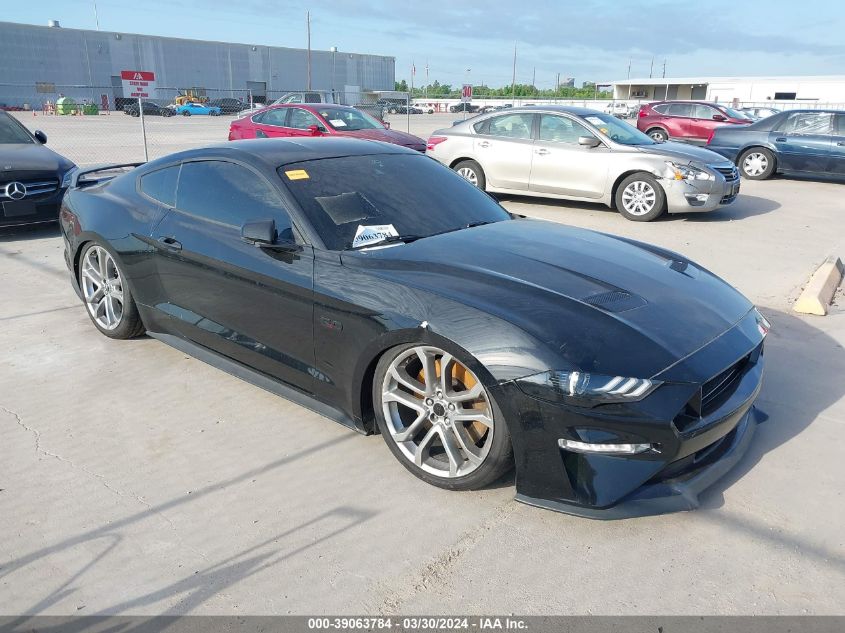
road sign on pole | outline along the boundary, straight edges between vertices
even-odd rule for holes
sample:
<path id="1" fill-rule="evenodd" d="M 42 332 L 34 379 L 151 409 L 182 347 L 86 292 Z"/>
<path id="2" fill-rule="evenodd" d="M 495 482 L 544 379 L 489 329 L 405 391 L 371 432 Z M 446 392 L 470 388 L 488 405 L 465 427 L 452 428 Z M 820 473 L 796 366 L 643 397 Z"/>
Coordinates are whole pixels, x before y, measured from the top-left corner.
<path id="1" fill-rule="evenodd" d="M 148 71 L 124 70 L 120 72 L 123 85 L 124 97 L 131 98 L 142 98 L 147 99 L 151 97 L 155 90 L 156 86 L 155 73 Z"/>
<path id="2" fill-rule="evenodd" d="M 463 103 L 470 103 L 472 100 L 473 92 L 473 88 L 472 84 L 463 84 L 462 88 L 461 101 Z"/>

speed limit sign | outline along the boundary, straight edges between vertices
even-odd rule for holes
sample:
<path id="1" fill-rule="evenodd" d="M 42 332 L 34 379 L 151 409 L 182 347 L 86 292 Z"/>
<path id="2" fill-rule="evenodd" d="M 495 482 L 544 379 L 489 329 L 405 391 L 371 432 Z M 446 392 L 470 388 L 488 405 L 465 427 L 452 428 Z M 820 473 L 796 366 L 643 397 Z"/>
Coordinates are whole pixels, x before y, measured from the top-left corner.
<path id="1" fill-rule="evenodd" d="M 472 84 L 463 84 L 462 88 L 461 101 L 463 103 L 468 103 L 472 101 L 473 88 Z"/>

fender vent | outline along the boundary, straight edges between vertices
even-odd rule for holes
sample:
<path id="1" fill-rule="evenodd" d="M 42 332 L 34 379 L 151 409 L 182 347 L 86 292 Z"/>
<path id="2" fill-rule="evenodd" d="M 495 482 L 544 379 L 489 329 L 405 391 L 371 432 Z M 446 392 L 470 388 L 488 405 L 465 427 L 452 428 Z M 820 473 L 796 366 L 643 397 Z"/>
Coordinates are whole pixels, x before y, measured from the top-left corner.
<path id="1" fill-rule="evenodd" d="M 646 301 L 641 297 L 637 295 L 633 295 L 623 290 L 614 290 L 583 298 L 584 302 L 609 312 L 621 312 L 637 308 L 646 305 Z"/>

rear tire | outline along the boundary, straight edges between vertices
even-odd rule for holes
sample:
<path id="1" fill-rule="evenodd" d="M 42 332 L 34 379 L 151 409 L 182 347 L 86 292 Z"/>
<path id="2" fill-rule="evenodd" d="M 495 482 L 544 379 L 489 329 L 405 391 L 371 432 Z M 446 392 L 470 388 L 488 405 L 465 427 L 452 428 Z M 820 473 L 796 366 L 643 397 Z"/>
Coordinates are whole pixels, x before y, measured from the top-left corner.
<path id="1" fill-rule="evenodd" d="M 191 113 L 187 110 L 186 110 L 182 112 L 183 116 L 187 116 L 185 117 L 191 116 Z"/>
<path id="2" fill-rule="evenodd" d="M 431 485 L 450 490 L 467 490 L 483 488 L 496 480 L 513 467 L 513 454 L 509 432 L 502 412 L 487 389 L 464 361 L 441 349 L 428 345 L 405 344 L 388 350 L 381 358 L 376 368 L 373 385 L 373 405 L 379 429 L 390 451 L 411 473 Z M 425 376 L 425 368 L 430 368 L 433 377 Z"/>
<path id="3" fill-rule="evenodd" d="M 615 196 L 615 205 L 620 214 L 628 220 L 643 222 L 651 221 L 663 214 L 666 209 L 666 198 L 664 190 L 653 176 L 645 172 L 641 172 L 630 175 L 621 182 L 617 188 Z"/>
<path id="4" fill-rule="evenodd" d="M 486 190 L 486 180 L 483 169 L 475 160 L 462 160 L 453 167 L 453 170 L 473 185 L 482 190 Z"/>
<path id="5" fill-rule="evenodd" d="M 743 177 L 752 180 L 763 180 L 772 176 L 776 169 L 776 160 L 773 154 L 770 150 L 763 148 L 752 148 L 742 153 L 737 163 L 737 165 Z"/>
<path id="6" fill-rule="evenodd" d="M 647 135 L 657 142 L 662 143 L 668 141 L 669 137 L 666 131 L 660 128 L 653 128 L 647 131 Z"/>

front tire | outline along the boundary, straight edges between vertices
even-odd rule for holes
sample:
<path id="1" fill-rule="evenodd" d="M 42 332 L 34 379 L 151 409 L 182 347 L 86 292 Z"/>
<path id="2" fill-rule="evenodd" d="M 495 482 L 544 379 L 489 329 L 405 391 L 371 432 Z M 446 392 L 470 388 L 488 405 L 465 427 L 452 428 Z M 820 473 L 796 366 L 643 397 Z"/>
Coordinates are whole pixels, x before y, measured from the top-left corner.
<path id="1" fill-rule="evenodd" d="M 125 281 L 125 277 L 114 255 L 101 244 L 92 241 L 85 248 L 79 262 L 79 284 L 89 317 L 100 332 L 113 339 L 129 339 L 143 334 L 145 330 L 130 290 Z"/>
<path id="2" fill-rule="evenodd" d="M 513 461 L 510 436 L 501 411 L 476 374 L 461 360 L 448 352 L 433 346 L 407 344 L 388 350 L 377 364 L 373 386 L 373 400 L 376 419 L 381 433 L 391 452 L 414 475 L 432 485 L 451 490 L 467 490 L 481 488 L 495 481 L 512 467 Z"/>
<path id="3" fill-rule="evenodd" d="M 456 164 L 453 169 L 456 173 L 481 190 L 485 190 L 486 186 L 486 180 L 484 172 L 480 165 L 476 162 L 472 160 L 463 160 Z"/>
<path id="4" fill-rule="evenodd" d="M 763 148 L 753 148 L 743 152 L 738 161 L 738 166 L 743 177 L 753 180 L 763 180 L 772 176 L 776 169 L 776 160 L 773 154 L 770 150 Z"/>
<path id="5" fill-rule="evenodd" d="M 182 112 L 183 116 L 187 116 L 185 117 L 191 116 L 191 113 L 187 110 L 186 110 Z"/>
<path id="6" fill-rule="evenodd" d="M 666 200 L 665 193 L 655 178 L 649 174 L 642 172 L 630 175 L 621 182 L 617 188 L 615 196 L 616 209 L 626 218 L 633 221 L 646 222 L 653 220 L 662 215 L 666 208 Z"/>

